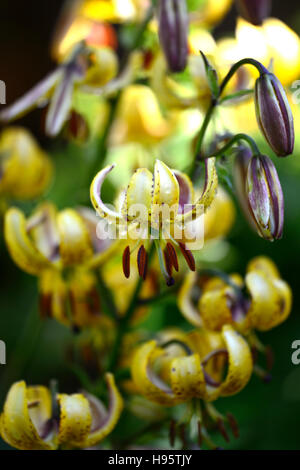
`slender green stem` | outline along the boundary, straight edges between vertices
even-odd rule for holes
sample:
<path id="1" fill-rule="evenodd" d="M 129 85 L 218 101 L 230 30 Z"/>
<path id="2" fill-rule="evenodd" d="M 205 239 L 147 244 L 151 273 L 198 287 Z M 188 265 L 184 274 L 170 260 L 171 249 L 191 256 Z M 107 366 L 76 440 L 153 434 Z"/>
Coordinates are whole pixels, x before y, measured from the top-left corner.
<path id="1" fill-rule="evenodd" d="M 248 58 L 246 58 L 239 61 L 233 65 L 228 73 L 223 80 L 220 87 L 219 97 L 221 96 L 226 86 L 233 76 L 241 66 L 246 65 L 251 65 L 255 67 L 256 67 L 260 74 L 267 73 L 268 73 L 268 71 L 261 63 L 254 59 Z"/>
<path id="2" fill-rule="evenodd" d="M 236 135 L 225 145 L 225 146 L 218 151 L 206 157 L 206 158 L 219 157 L 223 155 L 236 143 L 240 141 L 245 141 L 250 147 L 254 155 L 259 155 L 260 153 L 259 149 L 255 141 L 251 137 L 246 134 L 241 133 Z"/>
<path id="3" fill-rule="evenodd" d="M 191 169 L 190 174 L 194 182 L 197 177 L 197 171 L 196 171 L 200 161 L 203 160 L 203 156 L 201 155 L 201 151 L 205 135 L 212 117 L 215 109 L 217 105 L 235 96 L 231 95 L 220 100 L 220 98 L 225 88 L 233 76 L 241 66 L 246 65 L 251 65 L 257 68 L 260 74 L 268 73 L 268 71 L 261 63 L 254 59 L 246 58 L 239 61 L 233 65 L 228 73 L 225 77 L 220 86 L 218 99 L 213 99 L 204 119 L 203 123 L 200 130 L 198 138 L 196 147 L 194 160 Z M 255 145 L 256 146 L 255 142 L 253 140 L 250 145 L 253 150 Z"/>
<path id="4" fill-rule="evenodd" d="M 95 272 L 97 279 L 98 284 L 98 288 L 100 292 L 101 298 L 103 301 L 106 312 L 111 315 L 114 319 L 118 320 L 119 318 L 119 314 L 112 294 L 110 290 L 106 284 L 99 269 L 98 268 Z"/>
<path id="5" fill-rule="evenodd" d="M 213 100 L 207 112 L 203 122 L 198 136 L 195 153 L 195 157 L 191 168 L 190 174 L 193 180 L 195 180 L 196 174 L 196 169 L 198 165 L 198 164 L 201 160 L 201 151 L 205 135 L 209 125 L 211 119 L 215 108 L 217 103 Z"/>

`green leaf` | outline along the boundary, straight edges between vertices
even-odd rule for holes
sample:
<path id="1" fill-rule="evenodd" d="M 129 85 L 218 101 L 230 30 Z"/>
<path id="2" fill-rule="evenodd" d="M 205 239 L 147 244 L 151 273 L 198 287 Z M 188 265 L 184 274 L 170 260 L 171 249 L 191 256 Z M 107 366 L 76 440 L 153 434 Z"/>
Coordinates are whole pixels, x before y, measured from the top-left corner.
<path id="1" fill-rule="evenodd" d="M 216 71 L 212 66 L 205 55 L 201 50 L 200 52 L 204 62 L 205 68 L 206 73 L 209 85 L 214 98 L 217 99 L 219 95 L 219 89 L 220 91 L 219 85 L 218 76 Z"/>

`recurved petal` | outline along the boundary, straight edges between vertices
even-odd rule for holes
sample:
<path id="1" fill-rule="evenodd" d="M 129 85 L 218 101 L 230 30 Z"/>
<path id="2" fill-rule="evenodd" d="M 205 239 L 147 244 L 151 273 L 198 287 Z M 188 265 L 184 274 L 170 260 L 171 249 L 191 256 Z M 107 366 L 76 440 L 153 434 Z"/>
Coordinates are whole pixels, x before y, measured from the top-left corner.
<path id="1" fill-rule="evenodd" d="M 220 387 L 219 392 L 220 396 L 227 396 L 236 394 L 245 387 L 250 379 L 252 373 L 253 367 L 252 357 L 250 349 L 245 339 L 229 325 L 225 325 L 222 330 L 222 336 L 226 345 L 226 348 L 228 352 L 228 370 L 226 378 Z"/>
<path id="2" fill-rule="evenodd" d="M 225 286 L 223 287 L 220 286 L 219 288 L 208 290 L 200 297 L 198 306 L 199 310 L 199 314 L 201 317 L 204 325 L 207 329 L 216 331 L 221 330 L 224 324 L 231 324 L 233 320 L 232 319 L 232 315 L 229 307 L 228 296 L 230 288 Z"/>
<path id="3" fill-rule="evenodd" d="M 177 221 L 181 220 L 185 223 L 190 220 L 195 218 L 195 216 L 200 217 L 209 208 L 211 204 L 214 199 L 217 189 L 218 185 L 218 178 L 216 169 L 215 164 L 215 158 L 210 158 L 205 160 L 205 181 L 203 190 L 201 195 L 197 201 L 191 206 L 190 210 L 184 212 L 186 213 L 177 216 Z"/>
<path id="4" fill-rule="evenodd" d="M 71 67 L 65 70 L 57 85 L 54 93 L 47 113 L 45 129 L 46 129 L 46 134 L 51 137 L 56 136 L 61 130 L 68 117 L 72 104 L 72 100 L 74 84 L 77 77 Z"/>
<path id="5" fill-rule="evenodd" d="M 194 190 L 192 182 L 188 175 L 177 170 L 173 170 L 179 185 L 179 204 L 178 213 L 182 213 L 184 210 L 184 206 L 187 205 L 192 204 L 194 201 Z"/>
<path id="6" fill-rule="evenodd" d="M 57 223 L 60 241 L 59 249 L 63 265 L 66 266 L 83 263 L 91 257 L 93 253 L 91 241 L 88 230 L 84 223 L 84 221 L 76 211 L 71 209 L 67 209 L 60 212 L 57 217 Z"/>
<path id="7" fill-rule="evenodd" d="M 64 444 L 70 446 L 83 446 L 86 438 L 90 431 L 92 422 L 92 417 L 88 399 L 82 394 L 74 394 L 70 395 L 64 394 L 58 394 L 57 399 L 60 406 L 60 417 L 58 439 L 59 444 Z"/>
<path id="8" fill-rule="evenodd" d="M 280 278 L 280 274 L 275 264 L 270 258 L 263 256 L 259 256 L 254 258 L 253 258 L 249 263 L 247 267 L 247 273 L 249 272 L 262 271 L 269 277 L 277 278 L 279 279 Z"/>
<path id="9" fill-rule="evenodd" d="M 62 73 L 62 69 L 58 67 L 54 72 L 50 73 L 47 77 L 40 82 L 31 90 L 13 104 L 7 108 L 3 110 L 0 114 L 0 121 L 4 122 L 8 122 L 13 120 L 19 117 L 34 107 L 38 105 L 39 100 L 46 97 L 51 90 L 59 79 Z"/>
<path id="10" fill-rule="evenodd" d="M 268 330 L 276 326 L 285 320 L 289 314 L 291 309 L 292 295 L 291 290 L 286 282 L 276 279 L 269 278 L 263 271 L 252 271 L 246 275 L 245 281 L 248 289 L 251 295 L 251 304 L 248 313 L 249 320 L 252 327 L 262 331 Z"/>
<path id="11" fill-rule="evenodd" d="M 7 246 L 12 258 L 19 267 L 29 273 L 35 275 L 37 275 L 44 269 L 51 266 L 49 260 L 41 253 L 38 250 L 28 235 L 26 228 L 26 220 L 23 212 L 16 208 L 10 208 L 5 215 L 4 234 Z"/>
<path id="12" fill-rule="evenodd" d="M 161 380 L 159 376 L 155 374 L 152 368 L 154 358 L 157 358 L 157 346 L 155 341 L 149 341 L 138 347 L 134 355 L 131 367 L 131 374 L 135 385 L 141 394 L 151 401 L 167 406 L 173 406 L 181 402 L 173 393 L 171 387 Z M 160 355 L 164 355 L 164 351 L 161 351 Z"/>
<path id="13" fill-rule="evenodd" d="M 98 173 L 95 177 L 91 185 L 90 191 L 90 195 L 91 201 L 95 209 L 102 218 L 107 218 L 113 222 L 118 222 L 121 217 L 120 213 L 110 209 L 104 204 L 101 198 L 101 189 L 104 181 L 106 177 L 113 169 L 116 165 L 108 165 L 100 171 Z"/>
<path id="14" fill-rule="evenodd" d="M 204 396 L 206 387 L 204 374 L 202 368 L 199 354 L 195 354 L 190 356 L 178 357 L 172 360 L 170 367 L 170 381 L 172 390 L 176 397 L 180 400 L 184 399 L 187 400 L 194 397 L 202 398 Z"/>
<path id="15" fill-rule="evenodd" d="M 186 320 L 196 327 L 200 327 L 204 325 L 196 305 L 194 305 L 192 297 L 196 279 L 197 279 L 197 274 L 194 272 L 189 272 L 186 276 L 179 292 L 178 298 L 178 302 L 179 308 Z"/>
<path id="16" fill-rule="evenodd" d="M 173 207 L 177 215 L 179 200 L 179 184 L 175 174 L 171 169 L 160 160 L 156 160 L 154 171 L 154 189 L 152 203 L 154 205 L 167 205 L 170 209 Z"/>
<path id="17" fill-rule="evenodd" d="M 22 450 L 51 450 L 55 448 L 55 444 L 51 441 L 45 442 L 39 435 L 30 417 L 28 406 L 28 400 L 27 396 L 26 385 L 24 381 L 14 383 L 9 391 L 4 405 L 4 409 L 1 418 L 1 436 L 7 443 L 16 448 Z"/>
<path id="18" fill-rule="evenodd" d="M 123 410 L 123 399 L 116 385 L 114 377 L 111 373 L 107 373 L 105 377 L 109 393 L 109 403 L 108 410 L 105 409 L 100 401 L 96 397 L 86 394 L 92 413 L 92 418 L 93 418 L 91 430 L 84 443 L 84 447 L 90 447 L 95 445 L 104 439 L 109 434 L 113 431 L 120 417 Z"/>
<path id="19" fill-rule="evenodd" d="M 141 168 L 136 171 L 131 178 L 130 182 L 127 189 L 127 214 L 133 206 L 142 205 L 144 208 L 144 213 L 148 219 L 148 213 L 151 207 L 152 193 L 153 178 L 151 172 L 145 168 Z"/>

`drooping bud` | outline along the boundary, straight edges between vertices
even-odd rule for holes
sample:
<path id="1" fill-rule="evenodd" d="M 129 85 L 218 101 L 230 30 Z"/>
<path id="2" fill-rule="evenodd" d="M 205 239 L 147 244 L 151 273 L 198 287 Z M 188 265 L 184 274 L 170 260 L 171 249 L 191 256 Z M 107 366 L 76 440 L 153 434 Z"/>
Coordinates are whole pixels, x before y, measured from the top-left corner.
<path id="1" fill-rule="evenodd" d="M 240 15 L 247 21 L 257 26 L 262 24 L 263 20 L 267 18 L 270 14 L 271 10 L 271 0 L 236 0 L 236 4 Z"/>
<path id="2" fill-rule="evenodd" d="M 161 46 L 164 52 L 169 68 L 171 72 L 181 72 L 186 67 L 188 54 L 188 13 L 186 4 L 186 0 L 159 0 L 158 5 L 159 35 Z"/>
<path id="3" fill-rule="evenodd" d="M 292 153 L 294 148 L 294 139 L 295 141 L 293 116 L 284 88 L 274 74 L 267 71 L 259 76 L 256 82 L 255 91 L 255 104 L 257 121 L 262 132 L 273 151 L 279 156 L 286 156 Z"/>
<path id="4" fill-rule="evenodd" d="M 246 181 L 246 189 L 250 211 L 257 228 L 259 235 L 268 240 L 272 241 L 282 237 L 284 220 L 284 200 L 281 186 L 275 166 L 269 157 L 262 155 L 258 155 L 252 157 L 248 165 Z"/>

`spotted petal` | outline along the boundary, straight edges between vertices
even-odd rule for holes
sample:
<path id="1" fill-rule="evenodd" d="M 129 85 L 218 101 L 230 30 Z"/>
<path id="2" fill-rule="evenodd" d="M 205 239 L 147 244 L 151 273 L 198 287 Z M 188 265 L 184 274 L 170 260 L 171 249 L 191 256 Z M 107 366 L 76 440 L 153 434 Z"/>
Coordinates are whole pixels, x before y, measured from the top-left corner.
<path id="1" fill-rule="evenodd" d="M 108 410 L 106 410 L 98 399 L 88 394 L 86 394 L 92 413 L 92 418 L 93 418 L 91 430 L 84 443 L 84 447 L 90 447 L 97 444 L 113 431 L 119 419 L 123 409 L 123 400 L 121 395 L 116 386 L 114 377 L 111 373 L 107 373 L 105 377 L 109 393 L 109 403 Z"/>
<path id="2" fill-rule="evenodd" d="M 34 425 L 33 420 L 31 419 L 28 406 L 32 400 L 32 389 L 29 393 L 29 401 L 27 394 L 26 385 L 24 381 L 20 381 L 15 383 L 10 389 L 6 398 L 3 412 L 1 418 L 1 436 L 6 442 L 17 449 L 26 450 L 53 450 L 56 444 L 52 441 L 44 441 L 40 436 L 37 429 Z M 45 416 L 49 416 L 49 404 Z M 44 394 L 38 393 L 39 401 Z"/>
<path id="3" fill-rule="evenodd" d="M 115 223 L 119 221 L 121 217 L 120 213 L 110 209 L 104 204 L 101 198 L 101 189 L 104 181 L 106 177 L 113 169 L 116 165 L 109 165 L 97 173 L 91 185 L 90 191 L 90 195 L 92 203 L 95 209 L 102 218 L 106 218 L 111 221 Z"/>
<path id="4" fill-rule="evenodd" d="M 26 225 L 26 220 L 23 212 L 16 208 L 10 208 L 5 215 L 5 220 L 4 233 L 7 246 L 12 258 L 19 267 L 30 274 L 38 275 L 44 269 L 51 266 L 49 260 L 40 252 L 38 250 L 28 235 Z"/>

